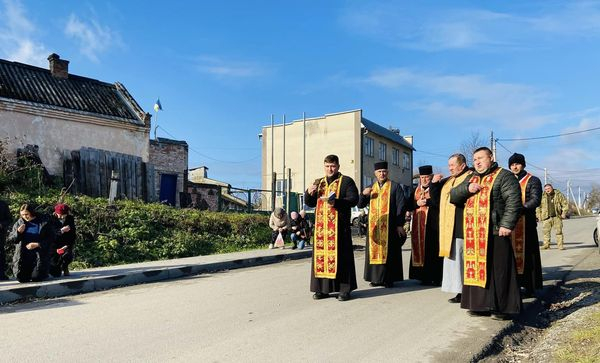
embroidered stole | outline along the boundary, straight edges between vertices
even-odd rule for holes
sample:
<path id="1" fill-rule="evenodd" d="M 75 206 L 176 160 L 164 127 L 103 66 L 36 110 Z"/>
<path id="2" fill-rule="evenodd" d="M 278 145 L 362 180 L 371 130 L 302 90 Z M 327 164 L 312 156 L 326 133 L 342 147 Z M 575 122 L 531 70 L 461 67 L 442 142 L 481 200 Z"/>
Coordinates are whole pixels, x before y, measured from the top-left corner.
<path id="1" fill-rule="evenodd" d="M 524 270 L 525 258 L 525 232 L 526 226 L 525 215 L 521 215 L 519 218 L 511 236 L 512 244 L 515 257 L 517 272 L 519 274 L 523 274 Z M 532 175 L 528 172 L 519 182 L 521 190 L 522 203 L 525 204 L 526 192 L 526 186 L 528 182 Z"/>
<path id="2" fill-rule="evenodd" d="M 388 230 L 389 224 L 389 217 L 391 186 L 391 181 L 387 180 L 380 188 L 378 181 L 373 185 L 370 199 L 369 210 L 369 260 L 370 264 L 385 264 L 387 260 L 388 250 L 389 234 Z"/>
<path id="3" fill-rule="evenodd" d="M 335 193 L 336 198 L 339 198 L 342 175 L 341 175 L 329 184 L 326 177 L 320 180 L 317 190 L 317 197 L 318 195 L 315 217 L 315 236 L 313 256 L 314 260 L 314 273 L 316 278 L 320 278 L 335 279 L 337 272 L 338 229 L 338 212 L 326 200 L 332 192 Z"/>
<path id="4" fill-rule="evenodd" d="M 475 175 L 470 178 L 470 183 L 477 183 L 481 185 L 481 190 L 469 198 L 465 203 L 464 216 L 464 235 L 465 239 L 464 260 L 464 285 L 477 286 L 485 288 L 487 280 L 487 253 L 490 219 L 490 198 L 492 194 L 492 188 L 496 178 L 502 168 L 499 167 L 489 174 L 483 177 Z"/>
<path id="5" fill-rule="evenodd" d="M 440 217 L 439 240 L 439 257 L 450 257 L 454 232 L 455 216 L 455 212 L 456 208 L 454 204 L 450 203 L 450 190 L 463 182 L 470 173 L 471 172 L 466 172 L 457 177 L 451 177 L 446 181 L 441 190 L 440 207 Z"/>
<path id="6" fill-rule="evenodd" d="M 425 251 L 426 223 L 428 211 L 428 207 L 425 205 L 416 209 L 413 214 L 411 234 L 412 266 L 419 267 L 423 267 L 424 265 Z M 423 188 L 419 185 L 416 189 L 414 198 L 416 202 L 423 197 L 427 199 L 430 198 L 429 188 L 423 192 Z"/>

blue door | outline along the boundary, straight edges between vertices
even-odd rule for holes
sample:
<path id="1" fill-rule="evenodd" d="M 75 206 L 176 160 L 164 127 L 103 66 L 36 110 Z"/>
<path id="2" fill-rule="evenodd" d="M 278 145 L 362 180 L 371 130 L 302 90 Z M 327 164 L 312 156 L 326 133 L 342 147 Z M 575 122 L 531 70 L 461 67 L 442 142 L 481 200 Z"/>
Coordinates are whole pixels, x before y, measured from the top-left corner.
<path id="1" fill-rule="evenodd" d="M 165 203 L 174 206 L 176 205 L 177 175 L 175 174 L 161 174 L 160 187 L 160 192 L 159 199 L 161 203 Z"/>

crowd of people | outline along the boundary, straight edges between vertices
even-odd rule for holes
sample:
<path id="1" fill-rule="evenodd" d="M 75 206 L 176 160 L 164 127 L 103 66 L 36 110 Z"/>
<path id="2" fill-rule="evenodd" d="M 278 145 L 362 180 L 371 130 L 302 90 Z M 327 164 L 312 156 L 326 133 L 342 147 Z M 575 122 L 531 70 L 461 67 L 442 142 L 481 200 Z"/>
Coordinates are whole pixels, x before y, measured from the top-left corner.
<path id="1" fill-rule="evenodd" d="M 545 249 L 549 248 L 551 229 L 556 229 L 558 249 L 563 249 L 562 222 L 568 207 L 561 193 L 549 184 L 545 185 L 543 194 L 540 179 L 527 172 L 524 155 L 516 153 L 508 159 L 508 169 L 499 166 L 489 148 L 481 147 L 473 152 L 473 164 L 470 168 L 463 154 L 452 154 L 448 160 L 449 177 L 433 173 L 432 165 L 419 166 L 419 182 L 408 197 L 406 187 L 389 179 L 387 162 L 377 162 L 374 167 L 375 182 L 359 192 L 353 179 L 339 172 L 339 157 L 329 154 L 324 160 L 325 176 L 316 180 L 305 192 L 305 205 L 315 208 L 314 241 L 310 289 L 316 301 L 336 294 L 337 300 L 344 301 L 351 299 L 351 292 L 357 288 L 351 234 L 350 212 L 352 207 L 369 208 L 368 215 L 362 214 L 359 220 L 359 235 L 366 235 L 364 280 L 370 282 L 370 286 L 390 288 L 404 279 L 401 248 L 407 239 L 407 224 L 410 220 L 411 252 L 408 277 L 429 286 L 440 286 L 442 291 L 454 294 L 449 302 L 458 304 L 472 316 L 490 316 L 499 320 L 509 319 L 521 311 L 523 297 L 533 296 L 542 286 L 542 273 L 537 223 L 543 223 Z"/>
<path id="2" fill-rule="evenodd" d="M 12 274 L 20 283 L 43 281 L 50 276 L 57 277 L 70 275 L 69 265 L 73 260 L 73 250 L 76 238 L 76 231 L 74 219 L 70 214 L 68 205 L 59 202 L 54 208 L 54 213 L 50 216 L 38 212 L 37 205 L 30 203 L 23 204 L 19 210 L 19 216 L 16 222 L 12 223 L 12 218 L 8 206 L 4 201 L 0 201 L 0 280 L 8 280 L 5 263 L 6 259 L 4 253 L 6 243 L 14 245 L 14 252 L 12 260 Z"/>
<path id="3" fill-rule="evenodd" d="M 415 188 L 409 188 L 390 180 L 387 161 L 374 164 L 374 183 L 359 191 L 353 179 L 340 172 L 339 157 L 330 154 L 324 158 L 324 177 L 319 178 L 305 191 L 304 200 L 307 206 L 315 209 L 314 225 L 307 217 L 304 210 L 287 213 L 283 208 L 275 208 L 268 221 L 272 232 L 269 248 L 282 247 L 288 237 L 293 249 L 303 249 L 313 242 L 313 256 L 311 265 L 310 290 L 317 301 L 335 294 L 338 300 L 346 302 L 357 287 L 351 228 L 351 209 L 356 206 L 369 209 L 368 215 L 363 212 L 359 218 L 359 234 L 366 236 L 364 279 L 373 287 L 391 288 L 396 283 L 404 280 L 402 249 L 410 229 L 411 249 L 408 277 L 428 286 L 440 286 L 442 291 L 454 294 L 449 302 L 458 304 L 471 315 L 507 319 L 521 311 L 522 298 L 533 296 L 542 286 L 542 271 L 537 228 L 538 221 L 543 224 L 543 249 L 550 248 L 551 231 L 555 228 L 558 249 L 564 249 L 562 222 L 568 210 L 566 198 L 549 183 L 542 188 L 540 179 L 527 172 L 524 155 L 516 153 L 508 159 L 508 169 L 499 166 L 489 148 L 481 147 L 473 152 L 473 165 L 469 167 L 463 154 L 452 154 L 448 160 L 448 177 L 434 173 L 431 165 L 419 166 L 419 181 Z M 68 276 L 76 237 L 75 221 L 66 204 L 57 204 L 51 217 L 39 213 L 35 205 L 27 203 L 20 207 L 18 219 L 14 224 L 7 204 L 0 200 L 0 280 L 6 280 L 4 243 L 15 245 L 12 267 L 13 276 L 20 282 L 41 281 L 51 276 Z"/>

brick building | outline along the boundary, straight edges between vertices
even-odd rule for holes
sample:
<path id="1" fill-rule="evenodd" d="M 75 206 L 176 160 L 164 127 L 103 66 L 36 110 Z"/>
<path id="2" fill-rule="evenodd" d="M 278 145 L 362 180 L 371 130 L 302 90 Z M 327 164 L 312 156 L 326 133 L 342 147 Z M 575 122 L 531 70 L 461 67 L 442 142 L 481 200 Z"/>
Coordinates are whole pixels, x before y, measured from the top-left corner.
<path id="1" fill-rule="evenodd" d="M 185 141 L 162 138 L 158 138 L 155 140 L 150 140 L 150 163 L 154 166 L 156 191 L 160 201 L 173 206 L 182 206 L 182 198 L 181 194 L 185 191 L 185 186 L 187 182 L 188 152 L 188 145 Z"/>

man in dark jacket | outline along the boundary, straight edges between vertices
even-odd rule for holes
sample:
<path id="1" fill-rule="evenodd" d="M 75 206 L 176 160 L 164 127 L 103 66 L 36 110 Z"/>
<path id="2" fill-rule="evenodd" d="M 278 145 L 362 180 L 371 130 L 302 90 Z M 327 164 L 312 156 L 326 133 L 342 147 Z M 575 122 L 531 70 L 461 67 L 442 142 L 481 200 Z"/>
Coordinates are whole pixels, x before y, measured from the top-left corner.
<path id="1" fill-rule="evenodd" d="M 11 225 L 12 218 L 11 217 L 9 208 L 7 203 L 1 200 L 0 201 L 0 281 L 9 279 L 6 275 L 6 268 L 5 264 L 6 260 L 5 251 L 5 247 L 6 235 Z"/>
<path id="2" fill-rule="evenodd" d="M 498 167 L 490 149 L 486 147 L 476 149 L 473 156 L 474 170 L 472 175 L 450 192 L 450 201 L 457 205 L 464 205 L 465 252 L 464 257 L 464 283 L 461 301 L 461 307 L 469 310 L 469 315 L 488 315 L 492 312 L 494 319 L 508 319 L 511 314 L 519 314 L 522 303 L 518 285 L 514 254 L 512 249 L 511 236 L 517 222 L 522 206 L 519 183 L 510 171 Z"/>
<path id="3" fill-rule="evenodd" d="M 521 189 L 521 194 L 523 205 L 522 214 L 519 219 L 512 237 L 513 247 L 515 254 L 519 285 L 524 288 L 525 296 L 532 296 L 534 291 L 543 287 L 542 270 L 539 245 L 539 241 L 537 233 L 536 208 L 540 205 L 542 196 L 542 185 L 540 179 L 529 173 L 524 169 L 526 165 L 525 158 L 522 154 L 514 153 L 509 159 L 508 163 L 509 167 L 519 182 Z"/>

